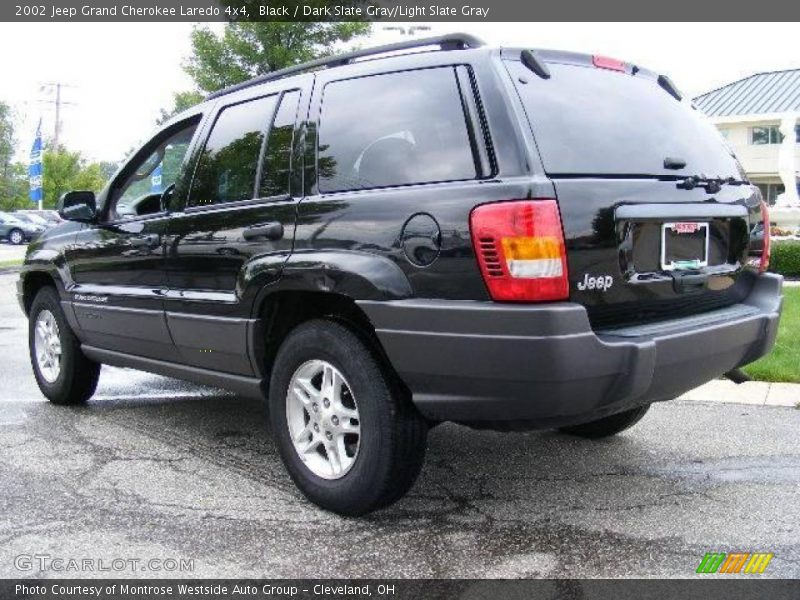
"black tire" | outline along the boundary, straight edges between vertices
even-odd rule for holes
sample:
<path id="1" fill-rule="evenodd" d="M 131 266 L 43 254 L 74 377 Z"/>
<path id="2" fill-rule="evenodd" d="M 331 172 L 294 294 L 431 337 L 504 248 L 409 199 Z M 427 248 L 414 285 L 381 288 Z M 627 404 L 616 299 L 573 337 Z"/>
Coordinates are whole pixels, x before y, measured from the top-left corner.
<path id="1" fill-rule="evenodd" d="M 29 354 L 36 381 L 43 395 L 56 405 L 71 405 L 85 403 L 93 394 L 97 385 L 100 369 L 100 365 L 87 358 L 80 349 L 80 344 L 70 327 L 62 311 L 56 289 L 48 286 L 39 290 L 32 303 L 29 315 Z M 35 325 L 39 314 L 44 310 L 50 311 L 54 317 L 58 327 L 58 335 L 61 346 L 60 372 L 54 382 L 48 382 L 40 371 L 34 348 Z"/>
<path id="2" fill-rule="evenodd" d="M 559 431 L 572 435 L 588 438 L 600 438 L 609 437 L 628 429 L 640 421 L 645 416 L 651 405 L 646 405 L 583 424 L 559 428 Z"/>
<path id="3" fill-rule="evenodd" d="M 25 240 L 24 232 L 22 230 L 14 228 L 7 235 L 7 240 L 12 244 L 17 245 L 21 245 Z"/>
<path id="4" fill-rule="evenodd" d="M 286 468 L 297 486 L 309 500 L 323 508 L 345 516 L 358 516 L 389 505 L 401 498 L 412 486 L 422 467 L 426 450 L 427 424 L 393 377 L 366 345 L 350 329 L 328 320 L 313 320 L 299 326 L 290 333 L 281 345 L 274 363 L 269 396 L 269 414 L 274 438 Z M 292 376 L 301 365 L 312 360 L 322 360 L 331 364 L 343 374 L 357 400 L 361 430 L 358 453 L 350 470 L 339 479 L 325 479 L 313 473 L 299 457 L 289 434 L 286 405 L 287 393 Z"/>

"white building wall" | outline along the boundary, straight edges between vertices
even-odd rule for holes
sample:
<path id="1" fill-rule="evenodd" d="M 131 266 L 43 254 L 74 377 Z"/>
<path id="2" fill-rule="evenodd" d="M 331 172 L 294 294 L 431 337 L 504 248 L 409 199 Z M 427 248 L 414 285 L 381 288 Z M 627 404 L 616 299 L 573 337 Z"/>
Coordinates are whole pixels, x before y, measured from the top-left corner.
<path id="1" fill-rule="evenodd" d="M 779 168 L 779 154 L 780 144 L 774 144 L 754 145 L 750 143 L 750 129 L 755 126 L 780 126 L 780 121 L 776 119 L 768 120 L 752 120 L 737 122 L 726 121 L 715 123 L 738 158 L 749 177 L 754 181 L 780 183 Z M 800 165 L 800 144 L 796 144 L 795 153 L 795 163 Z"/>

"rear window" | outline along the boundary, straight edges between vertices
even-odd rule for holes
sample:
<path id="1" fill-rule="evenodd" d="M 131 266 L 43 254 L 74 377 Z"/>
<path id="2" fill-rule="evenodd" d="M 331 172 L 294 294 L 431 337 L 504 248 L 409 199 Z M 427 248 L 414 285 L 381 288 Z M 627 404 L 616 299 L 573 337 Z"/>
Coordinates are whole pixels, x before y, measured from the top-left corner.
<path id="1" fill-rule="evenodd" d="M 292 91 L 284 94 L 274 119 L 267 141 L 263 163 L 263 173 L 259 191 L 260 197 L 268 197 L 282 195 L 289 195 L 290 187 L 291 156 L 294 132 L 294 127 L 300 93 L 299 91 Z"/>
<path id="2" fill-rule="evenodd" d="M 567 174 L 679 175 L 700 174 L 711 177 L 741 177 L 737 164 L 714 126 L 697 111 L 668 94 L 651 76 L 626 74 L 605 69 L 548 62 L 551 78 L 545 79 L 536 76 L 518 61 L 506 61 L 526 111 L 545 169 L 550 175 Z M 664 160 L 668 157 L 686 160 L 686 169 L 676 170 L 664 169 Z"/>
<path id="3" fill-rule="evenodd" d="M 444 67 L 377 75 L 329 83 L 325 86 L 319 132 L 318 162 L 320 191 L 327 192 L 470 179 L 478 176 L 466 118 L 454 67 Z"/>

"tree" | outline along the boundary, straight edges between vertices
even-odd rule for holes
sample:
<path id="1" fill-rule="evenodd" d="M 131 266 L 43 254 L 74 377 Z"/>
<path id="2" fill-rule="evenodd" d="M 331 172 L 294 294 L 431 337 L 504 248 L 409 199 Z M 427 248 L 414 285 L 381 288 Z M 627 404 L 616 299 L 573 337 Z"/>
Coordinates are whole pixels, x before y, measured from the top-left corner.
<path id="1" fill-rule="evenodd" d="M 81 156 L 80 152 L 71 152 L 62 147 L 52 150 L 46 150 L 43 154 L 43 178 L 44 206 L 48 208 L 54 208 L 58 200 L 63 193 L 73 190 L 84 190 L 99 191 L 104 185 L 107 180 L 99 163 L 89 163 Z"/>
<path id="2" fill-rule="evenodd" d="M 303 23 L 291 22 L 243 22 L 228 24 L 221 38 L 206 27 L 195 28 L 192 33 L 193 54 L 184 66 L 185 71 L 192 77 L 200 90 L 209 93 L 254 77 L 333 53 L 337 44 L 345 43 L 370 32 L 370 24 L 361 22 L 330 23 L 316 22 Z"/>
<path id="3" fill-rule="evenodd" d="M 7 103 L 0 101 L 0 198 L 5 199 L 11 195 L 13 182 L 12 165 L 12 160 L 15 149 L 15 135 L 12 110 Z"/>
<path id="4" fill-rule="evenodd" d="M 183 92 L 177 92 L 173 94 L 173 106 L 172 110 L 168 111 L 162 108 L 160 111 L 160 115 L 156 122 L 159 125 L 163 124 L 173 116 L 197 104 L 203 100 L 204 95 L 197 91 L 185 91 Z"/>
<path id="5" fill-rule="evenodd" d="M 101 161 L 97 163 L 103 178 L 106 181 L 110 180 L 112 176 L 116 173 L 119 168 L 124 161 L 122 159 L 117 161 Z"/>
<path id="6" fill-rule="evenodd" d="M 29 199 L 28 166 L 29 165 L 17 162 L 11 164 L 7 170 L 8 175 L 5 180 L 5 188 L 0 195 L 0 210 L 7 211 L 11 211 L 22 208 L 33 208 L 34 206 Z"/>
<path id="7" fill-rule="evenodd" d="M 350 42 L 369 33 L 372 25 L 364 22 L 329 23 L 319 22 L 235 22 L 227 24 L 221 37 L 206 27 L 196 27 L 191 35 L 192 53 L 184 65 L 184 69 L 194 80 L 197 90 L 175 93 L 173 110 L 167 111 L 162 109 L 159 123 L 199 102 L 207 94 L 258 76 L 300 63 L 331 54 L 337 50 L 337 46 Z"/>

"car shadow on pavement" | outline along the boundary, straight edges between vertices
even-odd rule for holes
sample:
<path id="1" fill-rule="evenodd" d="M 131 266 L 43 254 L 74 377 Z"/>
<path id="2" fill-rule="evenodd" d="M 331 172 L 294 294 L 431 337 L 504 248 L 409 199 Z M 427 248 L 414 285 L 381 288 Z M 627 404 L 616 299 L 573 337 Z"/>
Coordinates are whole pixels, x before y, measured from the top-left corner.
<path id="1" fill-rule="evenodd" d="M 539 516 L 554 508 L 560 511 L 602 510 L 607 498 L 609 510 L 619 510 L 621 497 L 627 497 L 623 504 L 629 507 L 676 500 L 698 492 L 696 482 L 679 478 L 662 479 L 653 485 L 647 439 L 633 431 L 606 440 L 586 440 L 550 431 L 514 432 L 492 432 L 446 423 L 430 431 L 427 458 L 420 477 L 408 497 L 394 506 L 367 517 L 374 522 L 384 522 L 399 518 L 414 519 L 448 518 L 457 512 L 489 515 L 503 510 L 504 504 L 513 504 L 517 515 Z M 210 462 L 268 486 L 275 486 L 304 502 L 284 471 L 270 432 L 264 403 L 228 394 L 210 395 L 204 391 L 197 395 L 101 396 L 75 413 L 92 415 L 168 445 L 172 451 Z M 520 513 L 520 506 L 530 509 Z"/>

